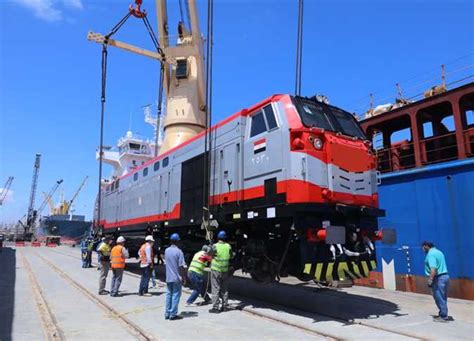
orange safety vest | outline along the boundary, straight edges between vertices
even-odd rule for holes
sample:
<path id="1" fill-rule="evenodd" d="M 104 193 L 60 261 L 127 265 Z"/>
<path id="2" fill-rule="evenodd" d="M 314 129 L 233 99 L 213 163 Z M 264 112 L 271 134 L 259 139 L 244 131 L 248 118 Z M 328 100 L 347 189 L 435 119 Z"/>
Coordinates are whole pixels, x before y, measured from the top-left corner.
<path id="1" fill-rule="evenodd" d="M 151 247 L 151 259 L 153 264 L 154 256 L 153 251 L 153 247 L 146 242 L 140 247 L 139 253 L 140 259 L 140 264 L 143 265 L 147 265 L 148 263 L 146 257 L 145 247 L 149 246 Z"/>
<path id="2" fill-rule="evenodd" d="M 125 248 L 121 245 L 116 245 L 116 246 L 112 248 L 110 256 L 111 266 L 112 269 L 121 269 L 125 268 L 125 258 L 123 255 L 123 248 Z"/>

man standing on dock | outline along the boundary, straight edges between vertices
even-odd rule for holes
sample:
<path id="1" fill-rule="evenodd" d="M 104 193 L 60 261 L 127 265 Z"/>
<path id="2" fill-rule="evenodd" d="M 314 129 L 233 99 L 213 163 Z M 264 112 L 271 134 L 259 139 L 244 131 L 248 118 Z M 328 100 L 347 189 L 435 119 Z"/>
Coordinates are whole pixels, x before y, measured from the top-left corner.
<path id="1" fill-rule="evenodd" d="M 210 313 L 217 313 L 228 310 L 228 280 L 230 277 L 229 267 L 230 261 L 233 255 L 231 246 L 226 242 L 227 236 L 225 231 L 220 231 L 217 236 L 218 242 L 212 246 L 212 250 L 211 253 L 213 258 L 211 265 L 211 276 L 212 298 L 212 309 L 209 310 Z M 222 305 L 220 311 L 219 308 L 220 297 L 222 300 Z"/>
<path id="2" fill-rule="evenodd" d="M 106 285 L 106 280 L 108 275 L 110 264 L 110 257 L 112 238 L 108 235 L 98 249 L 98 253 L 101 258 L 101 266 L 99 282 L 99 289 L 98 291 L 99 295 L 105 295 L 110 293 L 105 289 Z"/>
<path id="3" fill-rule="evenodd" d="M 140 263 L 140 267 L 142 271 L 141 279 L 139 287 L 139 293 L 138 291 L 139 296 L 152 296 L 148 292 L 150 278 L 153 265 L 154 256 L 153 251 L 153 246 L 154 240 L 152 236 L 148 235 L 145 239 L 145 243 L 141 246 L 139 251 Z"/>
<path id="4" fill-rule="evenodd" d="M 125 238 L 123 236 L 119 236 L 116 241 L 117 245 L 112 248 L 110 256 L 112 270 L 113 274 L 110 293 L 110 296 L 117 297 L 121 283 L 125 266 L 125 262 L 129 255 L 128 250 L 124 246 L 125 242 Z"/>
<path id="5" fill-rule="evenodd" d="M 449 277 L 444 254 L 435 247 L 433 243 L 426 241 L 422 243 L 423 250 L 426 254 L 425 261 L 425 273 L 428 277 L 428 286 L 431 288 L 435 302 L 439 310 L 438 316 L 434 317 L 433 320 L 439 322 L 445 322 L 449 320 L 447 302 L 447 296 L 450 278 Z"/>
<path id="6" fill-rule="evenodd" d="M 182 290 L 182 284 L 186 285 L 186 264 L 184 258 L 184 254 L 177 244 L 179 242 L 180 238 L 179 234 L 173 233 L 170 237 L 170 246 L 165 251 L 166 281 L 167 288 L 165 312 L 165 319 L 174 320 L 182 319 L 183 317 L 178 315 L 178 308 Z"/>

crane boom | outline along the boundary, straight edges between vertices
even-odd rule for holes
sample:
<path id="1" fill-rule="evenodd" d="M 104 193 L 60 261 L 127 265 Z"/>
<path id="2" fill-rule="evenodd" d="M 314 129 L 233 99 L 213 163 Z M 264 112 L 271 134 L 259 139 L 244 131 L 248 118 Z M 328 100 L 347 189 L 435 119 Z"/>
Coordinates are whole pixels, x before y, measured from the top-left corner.
<path id="1" fill-rule="evenodd" d="M 84 186 L 88 178 L 88 176 L 86 176 L 83 180 L 71 199 L 72 200 L 66 201 L 62 201 L 59 209 L 60 213 L 65 215 L 69 214 L 69 213 L 71 206 Z"/>
<path id="2" fill-rule="evenodd" d="M 34 209 L 35 199 L 38 180 L 40 166 L 41 154 L 36 154 L 35 159 L 33 173 L 31 188 L 28 208 L 27 215 L 26 225 L 24 225 L 24 238 L 26 239 L 31 238 L 31 230 L 34 226 L 36 221 L 37 213 Z"/>
<path id="3" fill-rule="evenodd" d="M 0 193 L 0 206 L 2 205 L 9 191 L 11 185 L 13 181 L 14 177 L 10 176 L 9 176 L 5 184 Z"/>
<path id="4" fill-rule="evenodd" d="M 51 198 L 59 186 L 63 181 L 62 179 L 60 180 L 58 180 L 55 184 L 50 190 L 48 194 L 46 194 L 44 199 L 37 211 L 37 213 L 39 216 L 48 202 L 49 201 L 51 201 Z"/>

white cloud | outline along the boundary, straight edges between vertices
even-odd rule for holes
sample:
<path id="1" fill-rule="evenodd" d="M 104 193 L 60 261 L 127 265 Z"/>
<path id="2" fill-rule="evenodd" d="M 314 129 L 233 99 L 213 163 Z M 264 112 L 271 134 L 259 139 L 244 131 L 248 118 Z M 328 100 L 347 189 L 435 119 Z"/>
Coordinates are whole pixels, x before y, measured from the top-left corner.
<path id="1" fill-rule="evenodd" d="M 39 18 L 46 21 L 53 22 L 62 20 L 64 16 L 62 7 L 67 7 L 71 9 L 78 10 L 83 10 L 83 5 L 81 0 L 13 0 L 17 3 L 33 12 L 34 15 Z"/>
<path id="2" fill-rule="evenodd" d="M 2 205 L 3 205 L 9 202 L 13 202 L 14 201 L 13 198 L 13 193 L 15 193 L 11 190 L 7 190 L 7 192 L 4 200 Z M 0 193 L 2 193 L 3 195 L 4 188 L 0 188 Z"/>

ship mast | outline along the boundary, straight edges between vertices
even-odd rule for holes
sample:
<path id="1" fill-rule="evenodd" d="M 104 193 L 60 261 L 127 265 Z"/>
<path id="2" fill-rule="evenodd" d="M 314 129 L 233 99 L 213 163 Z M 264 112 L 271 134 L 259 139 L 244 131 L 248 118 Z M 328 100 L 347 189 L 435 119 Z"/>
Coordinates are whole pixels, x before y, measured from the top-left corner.
<path id="1" fill-rule="evenodd" d="M 206 129 L 206 101 L 204 67 L 203 39 L 200 30 L 197 9 L 195 0 L 188 0 L 190 33 L 181 20 L 178 24 L 176 45 L 170 45 L 170 36 L 168 27 L 167 0 L 156 0 L 156 7 L 158 22 L 158 40 L 163 53 L 162 54 L 154 52 L 112 39 L 107 39 L 101 34 L 89 32 L 88 39 L 102 44 L 106 43 L 113 46 L 158 60 L 163 64 L 163 86 L 166 96 L 166 117 L 163 125 L 164 129 L 164 139 L 159 151 L 159 155 L 192 138 Z M 147 13 L 140 10 L 141 0 L 136 0 L 138 13 Z"/>

